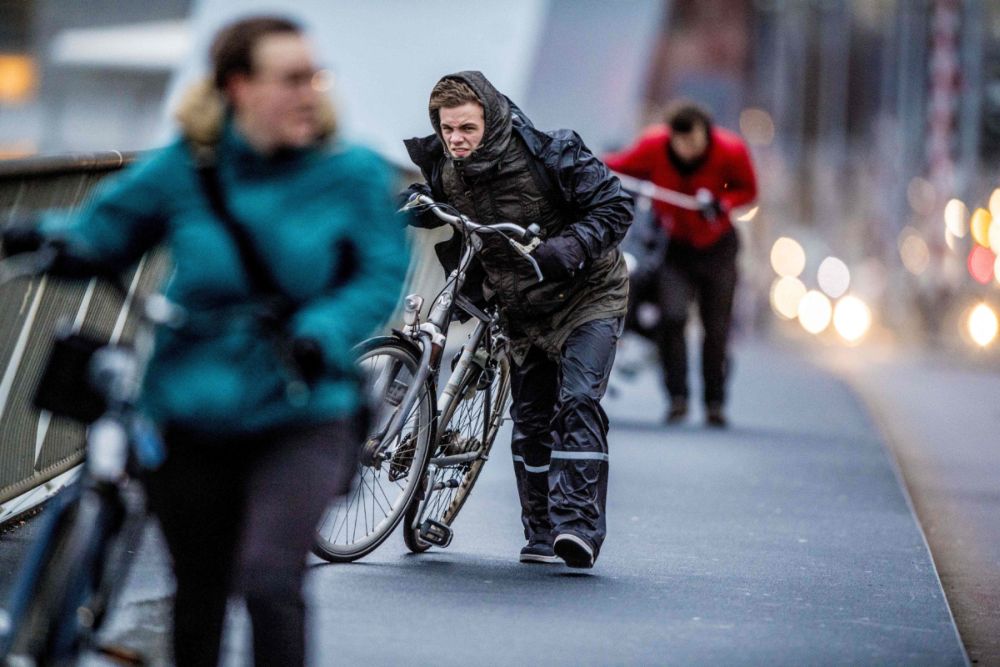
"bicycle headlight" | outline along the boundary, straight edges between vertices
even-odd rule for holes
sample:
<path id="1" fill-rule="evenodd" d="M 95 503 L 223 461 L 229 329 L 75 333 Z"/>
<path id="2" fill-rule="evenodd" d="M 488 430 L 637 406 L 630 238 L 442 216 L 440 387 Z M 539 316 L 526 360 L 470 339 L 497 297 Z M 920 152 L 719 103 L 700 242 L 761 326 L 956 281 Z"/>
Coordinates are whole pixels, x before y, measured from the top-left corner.
<path id="1" fill-rule="evenodd" d="M 406 297 L 404 304 L 404 308 L 403 319 L 406 326 L 415 326 L 419 319 L 420 312 L 423 306 L 424 300 L 422 296 L 415 294 L 411 294 Z"/>

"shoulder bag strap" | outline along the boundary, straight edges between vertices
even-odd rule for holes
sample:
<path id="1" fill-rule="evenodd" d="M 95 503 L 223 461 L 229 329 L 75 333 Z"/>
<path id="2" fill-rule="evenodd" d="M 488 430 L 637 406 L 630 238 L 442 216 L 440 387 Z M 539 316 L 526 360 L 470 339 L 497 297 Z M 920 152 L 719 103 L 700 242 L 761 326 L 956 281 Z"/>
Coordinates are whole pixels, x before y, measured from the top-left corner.
<path id="1" fill-rule="evenodd" d="M 268 265 L 261 256 L 245 225 L 235 218 L 226 203 L 214 156 L 207 157 L 202 153 L 197 161 L 196 169 L 200 184 L 214 214 L 221 221 L 233 240 L 255 291 L 266 297 L 284 297 L 284 293 Z"/>

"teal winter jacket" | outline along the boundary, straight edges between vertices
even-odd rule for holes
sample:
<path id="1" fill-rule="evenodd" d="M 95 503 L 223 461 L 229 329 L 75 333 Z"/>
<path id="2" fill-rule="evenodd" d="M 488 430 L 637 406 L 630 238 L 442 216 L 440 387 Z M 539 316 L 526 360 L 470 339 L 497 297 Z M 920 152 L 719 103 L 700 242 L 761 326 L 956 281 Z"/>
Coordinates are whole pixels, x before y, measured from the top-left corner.
<path id="1" fill-rule="evenodd" d="M 71 253 L 111 271 L 127 268 L 156 245 L 166 245 L 174 267 L 163 293 L 188 313 L 187 323 L 178 330 L 161 330 L 144 379 L 142 405 L 155 422 L 210 434 L 235 435 L 350 416 L 359 406 L 358 388 L 352 372 L 352 349 L 390 315 L 397 302 L 409 258 L 402 224 L 395 219 L 390 168 L 368 149 L 338 143 L 266 157 L 256 152 L 228 121 L 217 144 L 218 173 L 229 209 L 245 226 L 282 289 L 297 305 L 286 326 L 290 336 L 316 339 L 326 360 L 326 371 L 304 401 L 291 399 L 286 392 L 288 372 L 277 343 L 260 328 L 257 304 L 237 248 L 222 222 L 214 215 L 201 188 L 187 141 L 180 139 L 105 182 L 88 205 L 69 220 L 47 219 L 45 232 L 63 237 Z"/>

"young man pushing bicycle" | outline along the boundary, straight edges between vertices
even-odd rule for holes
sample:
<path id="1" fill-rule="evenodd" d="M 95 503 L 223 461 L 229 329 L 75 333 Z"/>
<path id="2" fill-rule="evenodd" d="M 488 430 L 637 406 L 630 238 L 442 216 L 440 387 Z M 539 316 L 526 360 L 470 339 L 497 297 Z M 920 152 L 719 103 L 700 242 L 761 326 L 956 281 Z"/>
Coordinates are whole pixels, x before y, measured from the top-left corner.
<path id="1" fill-rule="evenodd" d="M 573 131 L 541 132 L 479 72 L 465 71 L 443 77 L 431 92 L 429 108 L 434 135 L 406 140 L 407 151 L 427 182 L 409 189 L 448 203 L 479 223 L 513 222 L 522 226 L 539 225 L 542 242 L 532 253 L 545 278 L 539 282 L 532 266 L 500 234 L 483 236 L 477 264 L 469 269 L 466 292 L 471 298 L 499 304 L 512 342 L 512 452 L 527 544 L 521 551 L 521 562 L 552 563 L 561 558 L 571 567 L 592 568 L 606 534 L 605 512 L 608 472 L 607 417 L 601 406 L 627 306 L 628 279 L 619 245 L 632 219 L 633 203 L 618 181 Z M 455 268 L 460 238 L 437 249 L 447 271 Z M 427 213 L 412 223 L 428 229 L 444 223 Z"/>

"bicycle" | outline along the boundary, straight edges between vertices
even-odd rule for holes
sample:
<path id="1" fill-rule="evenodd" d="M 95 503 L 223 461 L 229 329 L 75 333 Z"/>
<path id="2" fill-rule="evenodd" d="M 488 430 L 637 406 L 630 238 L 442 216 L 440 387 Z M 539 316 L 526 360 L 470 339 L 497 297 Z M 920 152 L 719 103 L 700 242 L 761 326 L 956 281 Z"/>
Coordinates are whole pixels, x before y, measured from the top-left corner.
<path id="1" fill-rule="evenodd" d="M 141 538 L 146 516 L 144 497 L 135 477 L 157 466 L 164 454 L 158 434 L 136 409 L 140 380 L 152 347 L 153 326 L 177 326 L 184 314 L 159 294 L 140 300 L 135 294 L 138 272 L 127 291 L 121 288 L 125 301 L 124 313 L 138 304 L 139 326 L 132 345 L 123 344 L 114 337 L 106 342 L 84 337 L 72 330 L 62 332 L 69 335 L 57 339 L 50 364 L 60 380 L 70 366 L 86 373 L 79 381 L 89 383 L 89 391 L 80 385 L 65 388 L 65 400 L 74 402 L 63 415 L 90 424 L 86 438 L 84 462 L 78 480 L 57 496 L 41 518 L 45 523 L 19 569 L 6 611 L 0 614 L 0 665 L 69 665 L 85 651 L 94 651 L 124 663 L 143 664 L 143 657 L 126 649 L 99 645 L 96 637 L 123 581 Z M 43 274 L 57 256 L 53 247 L 0 261 L 0 286 L 18 278 Z"/>
<path id="2" fill-rule="evenodd" d="M 413 553 L 423 552 L 433 546 L 448 547 L 453 536 L 452 525 L 481 472 L 503 420 L 510 393 L 510 371 L 507 359 L 508 342 L 496 307 L 483 310 L 461 294 L 469 265 L 482 246 L 478 234 L 501 234 L 533 266 L 540 282 L 544 278 L 531 252 L 540 242 L 537 225 L 525 228 L 512 223 L 478 224 L 449 206 L 417 194 L 401 210 L 426 209 L 457 230 L 463 241 L 460 262 L 431 304 L 426 321 L 420 319 L 424 298 L 412 293 L 404 300 L 403 329 L 359 344 L 357 362 L 365 378 L 364 392 L 373 408 L 372 427 L 362 449 L 354 491 L 328 510 L 318 529 L 313 553 L 330 562 L 350 562 L 373 552 L 403 521 L 405 545 Z M 450 325 L 460 311 L 471 318 L 476 325 L 452 360 L 452 369 L 439 395 L 437 389 Z"/>

